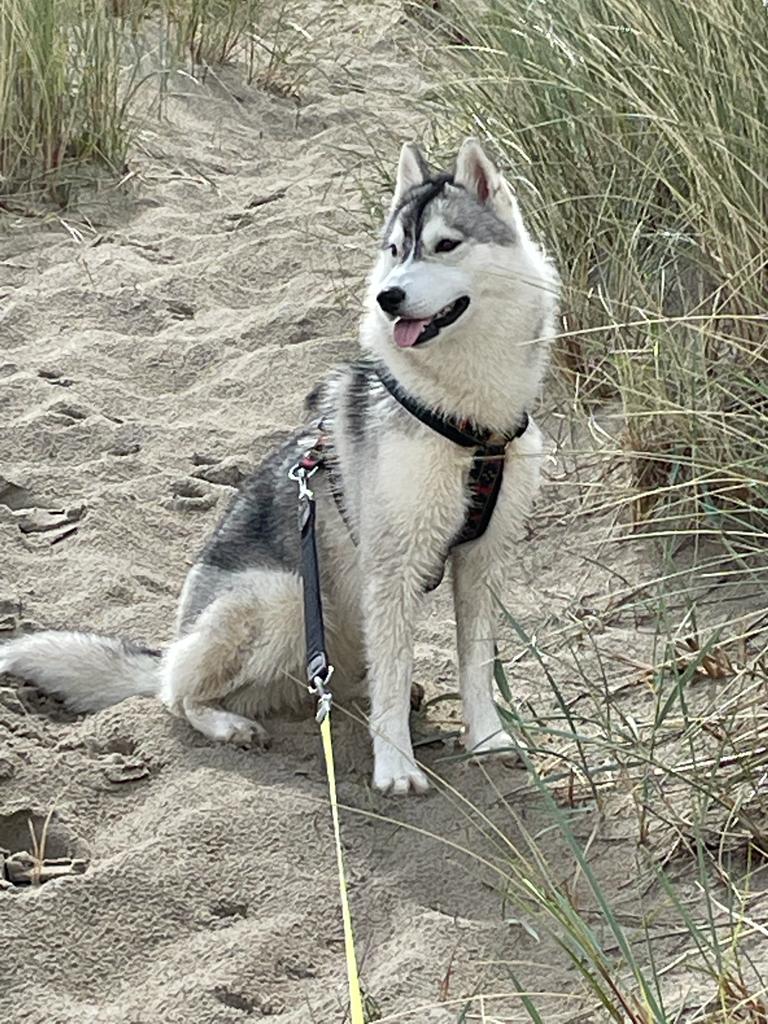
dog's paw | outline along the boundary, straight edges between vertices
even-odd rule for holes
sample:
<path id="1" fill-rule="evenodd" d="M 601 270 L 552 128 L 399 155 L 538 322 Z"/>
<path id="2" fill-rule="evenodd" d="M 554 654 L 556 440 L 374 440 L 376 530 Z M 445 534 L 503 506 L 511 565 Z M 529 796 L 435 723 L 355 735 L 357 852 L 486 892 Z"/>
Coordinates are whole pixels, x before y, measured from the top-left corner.
<path id="1" fill-rule="evenodd" d="M 265 728 L 258 722 L 230 712 L 222 712 L 222 719 L 217 723 L 216 736 L 217 741 L 231 744 L 235 746 L 250 748 L 267 749 L 270 744 L 270 737 Z"/>
<path id="2" fill-rule="evenodd" d="M 258 722 L 227 710 L 197 701 L 190 697 L 184 697 L 181 702 L 183 713 L 190 725 L 208 739 L 217 743 L 226 743 L 242 747 L 257 747 L 263 749 L 267 748 L 270 742 L 269 735 L 262 725 Z M 177 710 L 172 703 L 168 702 L 173 710 Z"/>
<path id="3" fill-rule="evenodd" d="M 513 762 L 519 760 L 519 755 L 516 744 L 512 738 L 506 731 L 497 729 L 492 735 L 473 734 L 469 729 L 462 738 L 462 743 L 466 753 L 472 756 L 494 756 Z"/>
<path id="4" fill-rule="evenodd" d="M 405 795 L 412 792 L 422 794 L 429 790 L 429 784 L 426 774 L 408 757 L 396 750 L 379 755 L 375 758 L 373 784 L 379 791 L 393 795 Z"/>

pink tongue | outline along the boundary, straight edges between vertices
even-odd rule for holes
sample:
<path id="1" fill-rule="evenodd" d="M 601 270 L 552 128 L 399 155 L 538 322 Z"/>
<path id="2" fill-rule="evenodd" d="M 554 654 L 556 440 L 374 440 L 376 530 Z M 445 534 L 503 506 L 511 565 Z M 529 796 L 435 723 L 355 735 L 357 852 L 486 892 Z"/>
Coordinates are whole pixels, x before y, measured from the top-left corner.
<path id="1" fill-rule="evenodd" d="M 403 348 L 411 347 L 416 343 L 424 328 L 431 321 L 428 319 L 415 320 L 403 319 L 399 319 L 394 326 L 394 339 L 397 346 Z"/>

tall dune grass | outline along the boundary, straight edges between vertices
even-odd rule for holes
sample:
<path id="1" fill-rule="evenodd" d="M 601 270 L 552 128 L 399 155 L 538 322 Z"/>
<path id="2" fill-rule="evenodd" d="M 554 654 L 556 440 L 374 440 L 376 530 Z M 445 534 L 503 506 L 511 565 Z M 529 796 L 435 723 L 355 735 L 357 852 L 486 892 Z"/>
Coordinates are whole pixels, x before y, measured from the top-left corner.
<path id="1" fill-rule="evenodd" d="M 204 72 L 209 68 L 224 65 L 237 56 L 242 57 L 246 80 L 278 94 L 296 98 L 312 63 L 309 57 L 312 48 L 310 36 L 298 25 L 303 7 L 300 0 L 161 0 L 161 7 L 172 45 L 178 54 L 188 56 L 193 69 Z"/>
<path id="2" fill-rule="evenodd" d="M 87 0 L 4 0 L 0 6 L 0 196 L 31 189 L 53 189 L 62 183 L 68 171 L 87 162 L 96 162 L 120 173 L 130 136 L 127 108 L 131 93 L 130 82 L 123 76 L 121 33 L 106 4 Z"/>
<path id="3" fill-rule="evenodd" d="M 253 32 L 257 19 L 263 8 L 263 0 L 163 0 L 161 8 L 166 19 L 172 41 L 179 53 L 188 55 L 193 66 L 202 68 L 224 64 L 231 59 L 240 47 L 245 36 Z"/>
<path id="4" fill-rule="evenodd" d="M 136 122 L 134 102 L 140 83 L 154 77 L 163 96 L 169 72 L 184 66 L 198 76 L 239 58 L 247 81 L 295 99 L 311 66 L 311 40 L 299 23 L 302 5 L 296 0 L 0 0 L 0 204 L 13 195 L 47 196 L 66 203 L 71 181 L 84 175 L 86 167 L 100 166 L 120 175 Z"/>
<path id="5" fill-rule="evenodd" d="M 551 811 L 552 831 L 563 839 L 590 894 L 588 911 L 561 882 L 563 871 L 532 836 L 516 862 L 512 901 L 545 922 L 573 969 L 574 987 L 587 1009 L 561 1019 L 706 1024 L 768 1021 L 764 877 L 768 843 L 768 720 L 765 697 L 768 678 L 766 556 L 768 552 L 768 50 L 768 6 L 761 0 L 489 0 L 482 2 L 410 3 L 433 87 L 427 100 L 448 153 L 463 131 L 488 139 L 521 197 L 525 214 L 554 257 L 564 281 L 563 322 L 554 375 L 560 409 L 567 403 L 588 427 L 606 462 L 575 500 L 551 498 L 557 517 L 602 512 L 659 537 L 660 565 L 639 588 L 627 584 L 623 607 L 654 627 L 652 663 L 618 677 L 589 625 L 559 631 L 541 622 L 533 639 L 511 620 L 528 672 L 540 676 L 541 694 L 522 708 L 499 668 L 503 719 L 521 748 L 530 779 Z M 589 866 L 605 822 L 621 807 L 636 830 L 618 845 L 627 879 L 645 863 L 636 891 L 653 892 L 638 929 L 624 929 L 615 900 Z M 528 1019 L 548 1022 L 550 1011 L 527 990 L 524 964 L 510 974 Z M 746 579 L 751 604 L 727 604 L 727 583 Z M 703 608 L 701 575 L 723 603 Z M 680 938 L 676 948 L 663 935 L 662 921 Z"/>
<path id="6" fill-rule="evenodd" d="M 515 176 L 528 214 L 552 252 L 565 281 L 564 327 L 558 350 L 560 369 L 584 408 L 610 396 L 621 402 L 623 427 L 614 432 L 615 445 L 627 454 L 633 485 L 619 497 L 637 521 L 653 514 L 658 533 L 724 539 L 729 558 L 748 561 L 768 548 L 768 9 L 762 0 L 648 0 L 560 0 L 556 3 L 494 0 L 476 9 L 442 0 L 436 13 L 415 5 L 431 25 L 430 59 L 438 58 L 436 101 L 452 137 L 459 126 L 488 138 Z"/>

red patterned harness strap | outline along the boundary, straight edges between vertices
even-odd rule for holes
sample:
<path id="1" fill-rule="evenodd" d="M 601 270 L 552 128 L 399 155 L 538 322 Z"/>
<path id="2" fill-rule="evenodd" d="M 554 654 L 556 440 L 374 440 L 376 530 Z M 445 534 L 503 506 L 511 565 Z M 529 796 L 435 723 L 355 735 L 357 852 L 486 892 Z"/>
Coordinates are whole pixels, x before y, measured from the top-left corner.
<path id="1" fill-rule="evenodd" d="M 474 454 L 468 476 L 469 503 L 465 520 L 461 529 L 452 542 L 451 549 L 463 544 L 477 539 L 484 534 L 490 522 L 502 484 L 506 451 L 506 444 L 499 446 L 487 447 Z"/>

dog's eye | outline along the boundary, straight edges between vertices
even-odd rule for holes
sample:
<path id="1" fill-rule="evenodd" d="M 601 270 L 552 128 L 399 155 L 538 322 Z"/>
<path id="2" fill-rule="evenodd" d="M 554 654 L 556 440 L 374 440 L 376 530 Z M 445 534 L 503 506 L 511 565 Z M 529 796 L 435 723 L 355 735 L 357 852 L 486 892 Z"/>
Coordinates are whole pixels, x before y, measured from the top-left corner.
<path id="1" fill-rule="evenodd" d="M 440 253 L 446 253 L 452 251 L 460 244 L 460 240 L 446 238 L 439 240 L 435 247 L 435 252 Z"/>
<path id="2" fill-rule="evenodd" d="M 389 246 L 389 250 L 392 256 L 396 258 L 398 254 L 398 250 L 396 245 L 394 244 L 390 244 Z"/>

